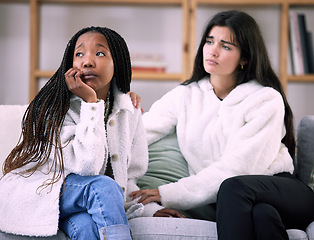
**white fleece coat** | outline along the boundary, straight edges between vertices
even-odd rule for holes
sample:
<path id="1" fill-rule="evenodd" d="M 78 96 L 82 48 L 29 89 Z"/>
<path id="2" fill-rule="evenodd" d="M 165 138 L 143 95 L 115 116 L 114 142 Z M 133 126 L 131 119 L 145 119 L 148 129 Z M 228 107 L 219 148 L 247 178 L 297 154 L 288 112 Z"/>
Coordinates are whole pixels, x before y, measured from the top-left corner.
<path id="1" fill-rule="evenodd" d="M 145 205 L 139 204 L 136 200 L 132 201 L 128 194 L 139 189 L 136 184 L 136 179 L 146 172 L 148 163 L 147 143 L 140 110 L 134 108 L 128 95 L 121 92 L 115 87 L 114 92 L 114 106 L 107 124 L 108 146 L 107 143 L 104 122 L 104 101 L 101 100 L 97 103 L 87 103 L 77 97 L 73 97 L 61 131 L 61 139 L 62 139 L 65 174 L 75 173 L 81 175 L 98 175 L 103 165 L 107 166 L 108 151 L 111 155 L 113 172 L 116 182 L 122 187 L 126 200 L 125 207 L 128 218 L 140 216 L 151 216 L 162 207 L 155 203 Z M 52 188 L 38 188 L 46 180 L 52 177 L 52 173 L 47 173 L 48 166 L 44 166 L 28 178 L 12 173 L 6 174 L 0 181 L 0 230 L 15 234 L 35 236 L 48 236 L 57 234 L 59 213 L 59 195 L 63 180 L 59 180 Z"/>
<path id="2" fill-rule="evenodd" d="M 280 93 L 271 88 L 262 86 L 253 80 L 247 83 L 238 86 L 230 92 L 228 96 L 222 101 L 218 99 L 214 92 L 213 87 L 208 79 L 204 79 L 196 83 L 185 86 L 180 85 L 166 94 L 159 100 L 153 104 L 150 110 L 143 115 L 143 121 L 147 132 L 148 144 L 153 143 L 176 130 L 180 149 L 188 164 L 190 176 L 181 179 L 177 182 L 160 186 L 159 189 L 163 206 L 176 209 L 187 209 L 215 202 L 218 189 L 223 180 L 236 175 L 259 174 L 271 175 L 281 172 L 293 172 L 293 162 L 286 147 L 280 141 L 285 136 L 284 117 L 284 104 Z"/>

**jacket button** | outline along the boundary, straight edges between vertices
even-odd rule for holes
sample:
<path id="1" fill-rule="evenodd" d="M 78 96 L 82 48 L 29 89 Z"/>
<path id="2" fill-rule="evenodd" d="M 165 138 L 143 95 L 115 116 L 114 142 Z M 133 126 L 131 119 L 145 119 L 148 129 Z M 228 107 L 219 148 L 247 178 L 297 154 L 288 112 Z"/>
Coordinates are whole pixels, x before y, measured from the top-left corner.
<path id="1" fill-rule="evenodd" d="M 114 120 L 110 120 L 109 122 L 109 126 L 114 126 L 115 122 Z"/>
<path id="2" fill-rule="evenodd" d="M 117 154 L 113 154 L 111 157 L 112 161 L 117 161 L 118 159 L 118 155 Z"/>
<path id="3" fill-rule="evenodd" d="M 96 107 L 92 107 L 92 110 L 95 111 L 96 109 Z"/>

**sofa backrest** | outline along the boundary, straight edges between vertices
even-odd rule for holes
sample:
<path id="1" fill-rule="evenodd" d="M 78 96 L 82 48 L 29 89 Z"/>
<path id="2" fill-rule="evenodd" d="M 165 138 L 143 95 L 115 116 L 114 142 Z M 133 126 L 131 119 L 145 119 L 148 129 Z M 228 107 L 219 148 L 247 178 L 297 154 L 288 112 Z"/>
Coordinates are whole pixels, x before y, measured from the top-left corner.
<path id="1" fill-rule="evenodd" d="M 4 161 L 8 155 L 18 142 L 21 134 L 21 126 L 22 118 L 28 105 L 0 105 L 0 169 L 0 178 L 3 174 L 2 169 Z"/>
<path id="2" fill-rule="evenodd" d="M 314 129 L 314 116 L 305 116 L 298 125 L 297 134 L 297 156 L 296 175 L 300 180 L 314 188 Z M 21 126 L 22 118 L 28 105 L 0 105 L 0 178 L 3 174 L 2 169 L 4 161 L 13 148 L 15 147 L 19 140 L 21 135 Z"/>

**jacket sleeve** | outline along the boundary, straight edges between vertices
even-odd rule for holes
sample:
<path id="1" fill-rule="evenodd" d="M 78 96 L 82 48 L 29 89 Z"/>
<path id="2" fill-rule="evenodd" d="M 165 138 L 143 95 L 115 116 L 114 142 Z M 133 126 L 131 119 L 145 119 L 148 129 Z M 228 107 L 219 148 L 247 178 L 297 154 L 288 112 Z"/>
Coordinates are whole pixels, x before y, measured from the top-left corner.
<path id="1" fill-rule="evenodd" d="M 149 111 L 143 114 L 143 120 L 147 136 L 147 141 L 149 145 L 174 132 L 177 125 L 179 116 L 181 111 L 185 111 L 183 110 L 184 105 L 182 101 L 184 101 L 184 86 L 178 86 L 172 90 L 167 93 L 162 97 L 154 103 Z"/>
<path id="2" fill-rule="evenodd" d="M 227 108 L 221 113 L 220 120 L 227 125 L 232 125 L 233 129 L 229 129 L 229 133 L 221 131 L 220 135 L 228 135 L 221 157 L 194 175 L 181 179 L 177 182 L 161 186 L 159 188 L 163 205 L 170 208 L 181 209 L 187 209 L 198 206 L 215 202 L 218 190 L 221 183 L 227 178 L 238 175 L 253 174 L 272 174 L 277 173 L 269 171 L 273 165 L 278 165 L 274 169 L 278 172 L 288 169 L 292 171 L 293 167 L 291 158 L 288 153 L 287 149 L 280 141 L 285 136 L 284 119 L 284 105 L 280 94 L 274 90 L 269 92 L 265 87 L 264 92 L 253 96 L 259 100 L 249 99 L 244 110 L 238 114 L 240 117 L 232 119 L 227 117 L 230 109 Z M 192 160 L 197 162 L 197 159 Z"/>
<path id="3" fill-rule="evenodd" d="M 137 179 L 143 175 L 144 175 L 147 170 L 148 164 L 148 150 L 145 131 L 143 124 L 141 115 L 140 110 L 136 110 L 136 114 L 134 114 L 136 118 L 132 120 L 134 126 L 132 129 L 133 133 L 131 134 L 133 137 L 131 146 L 131 150 L 130 159 L 128 159 L 128 178 L 126 200 L 125 207 L 128 219 L 141 216 L 152 216 L 157 211 L 164 208 L 158 204 L 154 202 L 144 205 L 138 202 L 139 199 L 132 200 L 129 196 L 130 193 L 139 189 L 136 183 Z"/>
<path id="4" fill-rule="evenodd" d="M 78 100 L 71 102 L 71 107 L 67 113 L 61 132 L 61 138 L 63 149 L 62 148 L 65 170 L 67 171 L 81 175 L 93 175 L 98 174 L 103 164 L 105 158 L 106 142 L 104 123 L 104 103 L 101 99 L 98 103 L 88 103 Z"/>

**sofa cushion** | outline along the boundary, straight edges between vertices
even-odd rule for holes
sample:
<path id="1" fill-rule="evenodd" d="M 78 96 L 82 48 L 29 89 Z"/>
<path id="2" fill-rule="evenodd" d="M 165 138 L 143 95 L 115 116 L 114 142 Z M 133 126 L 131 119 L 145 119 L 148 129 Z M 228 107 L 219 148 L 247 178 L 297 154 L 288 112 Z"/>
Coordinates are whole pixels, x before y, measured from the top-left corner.
<path id="1" fill-rule="evenodd" d="M 191 219 L 177 218 L 151 217 L 139 217 L 139 218 L 130 219 L 129 223 L 133 240 L 182 240 L 217 240 L 217 236 L 216 223 L 208 221 Z"/>
<path id="2" fill-rule="evenodd" d="M 298 229 L 291 229 L 287 230 L 287 231 L 289 239 L 290 240 L 308 240 L 308 236 L 307 236 L 306 232 L 303 231 Z"/>
<path id="3" fill-rule="evenodd" d="M 308 236 L 308 239 L 310 240 L 314 240 L 314 221 L 307 227 L 306 232 Z"/>
<path id="4" fill-rule="evenodd" d="M 4 161 L 8 155 L 18 142 L 19 138 L 21 134 L 21 124 L 22 118 L 26 109 L 27 105 L 0 105 L 0 167 L 1 165 L 0 178 L 2 175 L 2 168 Z"/>
<path id="5" fill-rule="evenodd" d="M 130 219 L 129 223 L 133 240 L 186 240 L 216 240 L 218 239 L 216 227 L 216 223 L 208 221 L 202 220 L 191 219 L 175 218 L 151 217 L 139 217 L 139 218 Z M 304 231 L 296 229 L 291 229 L 287 231 L 290 240 L 314 240 L 313 238 L 308 237 Z M 308 234 L 311 234 L 309 229 Z"/>
<path id="6" fill-rule="evenodd" d="M 0 233 L 0 239 L 3 240 L 69 240 L 71 239 L 67 237 L 66 234 L 59 230 L 57 235 L 56 235 L 49 237 L 32 237 L 24 236 L 9 234 L 1 232 Z"/>
<path id="7" fill-rule="evenodd" d="M 139 218 L 130 219 L 129 223 L 133 240 L 182 240 L 218 240 L 217 236 L 216 223 L 202 220 L 171 218 L 141 217 Z M 0 232 L 0 240 L 5 240 L 70 240 L 62 231 L 58 231 L 57 235 L 49 237 L 35 237 L 19 236 Z M 307 234 L 303 231 L 295 229 L 287 230 L 289 236 L 289 240 L 314 240 L 314 222 L 307 229 Z"/>
<path id="8" fill-rule="evenodd" d="M 149 146 L 149 162 L 148 169 L 146 173 L 143 177 L 139 178 L 137 184 L 142 189 L 154 189 L 158 188 L 158 186 L 170 183 L 171 182 L 175 182 L 184 177 L 190 176 L 189 175 L 187 163 L 180 151 L 177 140 L 176 133 L 169 135 L 158 141 L 150 145 Z"/>

